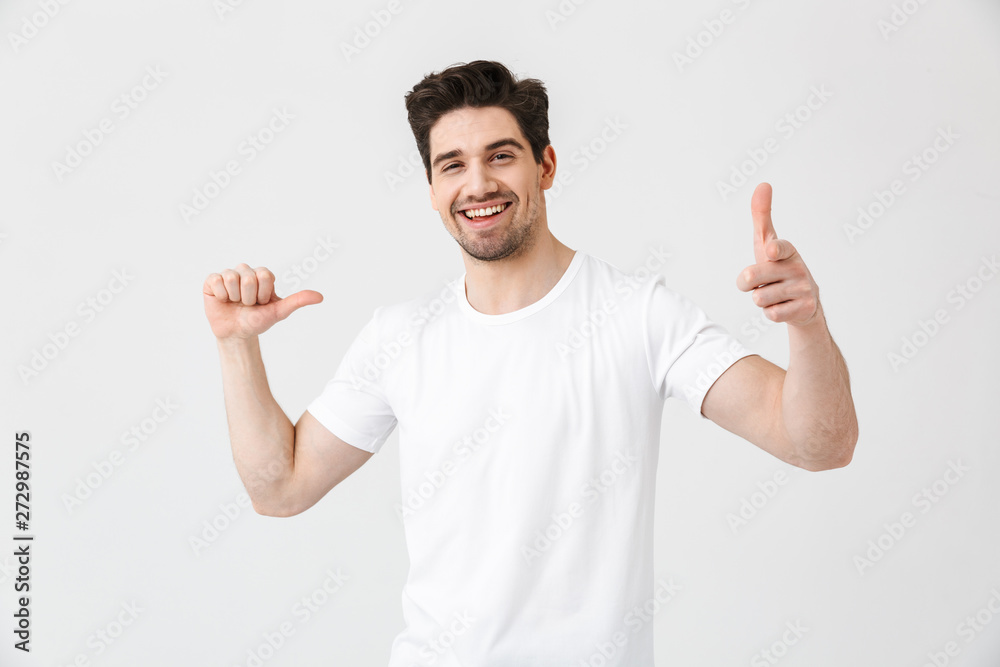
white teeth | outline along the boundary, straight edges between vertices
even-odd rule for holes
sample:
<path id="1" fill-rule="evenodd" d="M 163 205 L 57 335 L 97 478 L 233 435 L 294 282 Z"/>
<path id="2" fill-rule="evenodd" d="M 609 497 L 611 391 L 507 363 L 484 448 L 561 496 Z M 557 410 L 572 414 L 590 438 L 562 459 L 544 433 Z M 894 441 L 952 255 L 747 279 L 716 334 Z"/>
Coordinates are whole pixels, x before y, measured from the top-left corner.
<path id="1" fill-rule="evenodd" d="M 481 217 L 494 214 L 504 210 L 507 204 L 502 204 L 483 209 L 474 209 L 463 211 L 467 218 L 472 219 L 476 217 Z"/>

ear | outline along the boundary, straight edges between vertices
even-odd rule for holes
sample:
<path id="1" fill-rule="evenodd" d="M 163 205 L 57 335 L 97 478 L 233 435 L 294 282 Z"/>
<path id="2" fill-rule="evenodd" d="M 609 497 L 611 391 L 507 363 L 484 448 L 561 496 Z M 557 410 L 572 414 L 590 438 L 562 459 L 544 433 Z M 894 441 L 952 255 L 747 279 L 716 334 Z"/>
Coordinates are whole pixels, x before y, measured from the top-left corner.
<path id="1" fill-rule="evenodd" d="M 554 149 L 550 143 L 543 151 L 542 163 L 538 166 L 541 170 L 540 181 L 540 188 L 545 191 L 553 186 L 556 170 L 556 157 Z"/>
<path id="2" fill-rule="evenodd" d="M 429 184 L 429 194 L 433 210 L 437 211 L 439 210 L 436 201 L 433 184 Z"/>

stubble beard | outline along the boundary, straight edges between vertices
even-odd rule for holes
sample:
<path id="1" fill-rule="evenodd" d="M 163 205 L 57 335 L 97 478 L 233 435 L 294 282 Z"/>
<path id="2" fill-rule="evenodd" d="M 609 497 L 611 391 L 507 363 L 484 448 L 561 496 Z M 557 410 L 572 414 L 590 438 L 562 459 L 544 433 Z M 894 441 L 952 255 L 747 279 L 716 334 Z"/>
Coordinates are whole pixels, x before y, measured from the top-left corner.
<path id="1" fill-rule="evenodd" d="M 459 222 L 457 232 L 453 237 L 466 253 L 476 260 L 486 262 L 500 260 L 519 256 L 532 248 L 537 239 L 540 188 L 536 188 L 536 196 L 532 198 L 531 206 L 528 211 L 521 210 L 520 202 L 512 196 L 514 209 L 511 220 L 503 225 L 497 225 L 482 231 L 467 228 Z"/>

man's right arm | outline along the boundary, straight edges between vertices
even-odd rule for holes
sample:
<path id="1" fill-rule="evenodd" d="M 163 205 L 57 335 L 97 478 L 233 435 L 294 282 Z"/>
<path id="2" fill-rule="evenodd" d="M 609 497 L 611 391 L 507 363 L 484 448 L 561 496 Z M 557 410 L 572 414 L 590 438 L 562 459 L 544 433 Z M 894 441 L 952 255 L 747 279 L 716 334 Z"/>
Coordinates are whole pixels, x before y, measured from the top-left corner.
<path id="1" fill-rule="evenodd" d="M 221 363 L 226 410 L 234 461 L 257 513 L 270 516 L 292 516 L 311 507 L 337 484 L 355 471 L 371 457 L 373 453 L 351 446 L 330 432 L 306 410 L 294 427 L 272 395 L 267 381 L 259 345 L 259 335 L 302 306 L 321 302 L 323 295 L 307 289 L 282 299 L 274 294 L 274 275 L 265 268 L 252 269 L 244 263 L 236 267 L 207 277 L 203 290 L 206 314 L 216 339 Z"/>

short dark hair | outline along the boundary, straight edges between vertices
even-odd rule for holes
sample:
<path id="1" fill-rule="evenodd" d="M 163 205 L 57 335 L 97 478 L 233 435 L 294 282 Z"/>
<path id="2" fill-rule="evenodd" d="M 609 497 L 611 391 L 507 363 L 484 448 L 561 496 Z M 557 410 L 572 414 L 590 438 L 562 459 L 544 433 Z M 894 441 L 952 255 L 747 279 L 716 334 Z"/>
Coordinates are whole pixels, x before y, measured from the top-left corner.
<path id="1" fill-rule="evenodd" d="M 467 107 L 476 108 L 494 106 L 504 108 L 514 116 L 521 132 L 529 143 L 536 163 L 542 163 L 544 149 L 549 145 L 548 130 L 548 96 L 544 85 L 540 80 L 530 78 L 518 80 L 506 66 L 496 61 L 477 60 L 472 62 L 455 64 L 440 72 L 428 74 L 404 96 L 409 122 L 430 184 L 431 180 L 430 149 L 430 132 L 435 123 L 444 115 L 454 110 Z"/>

